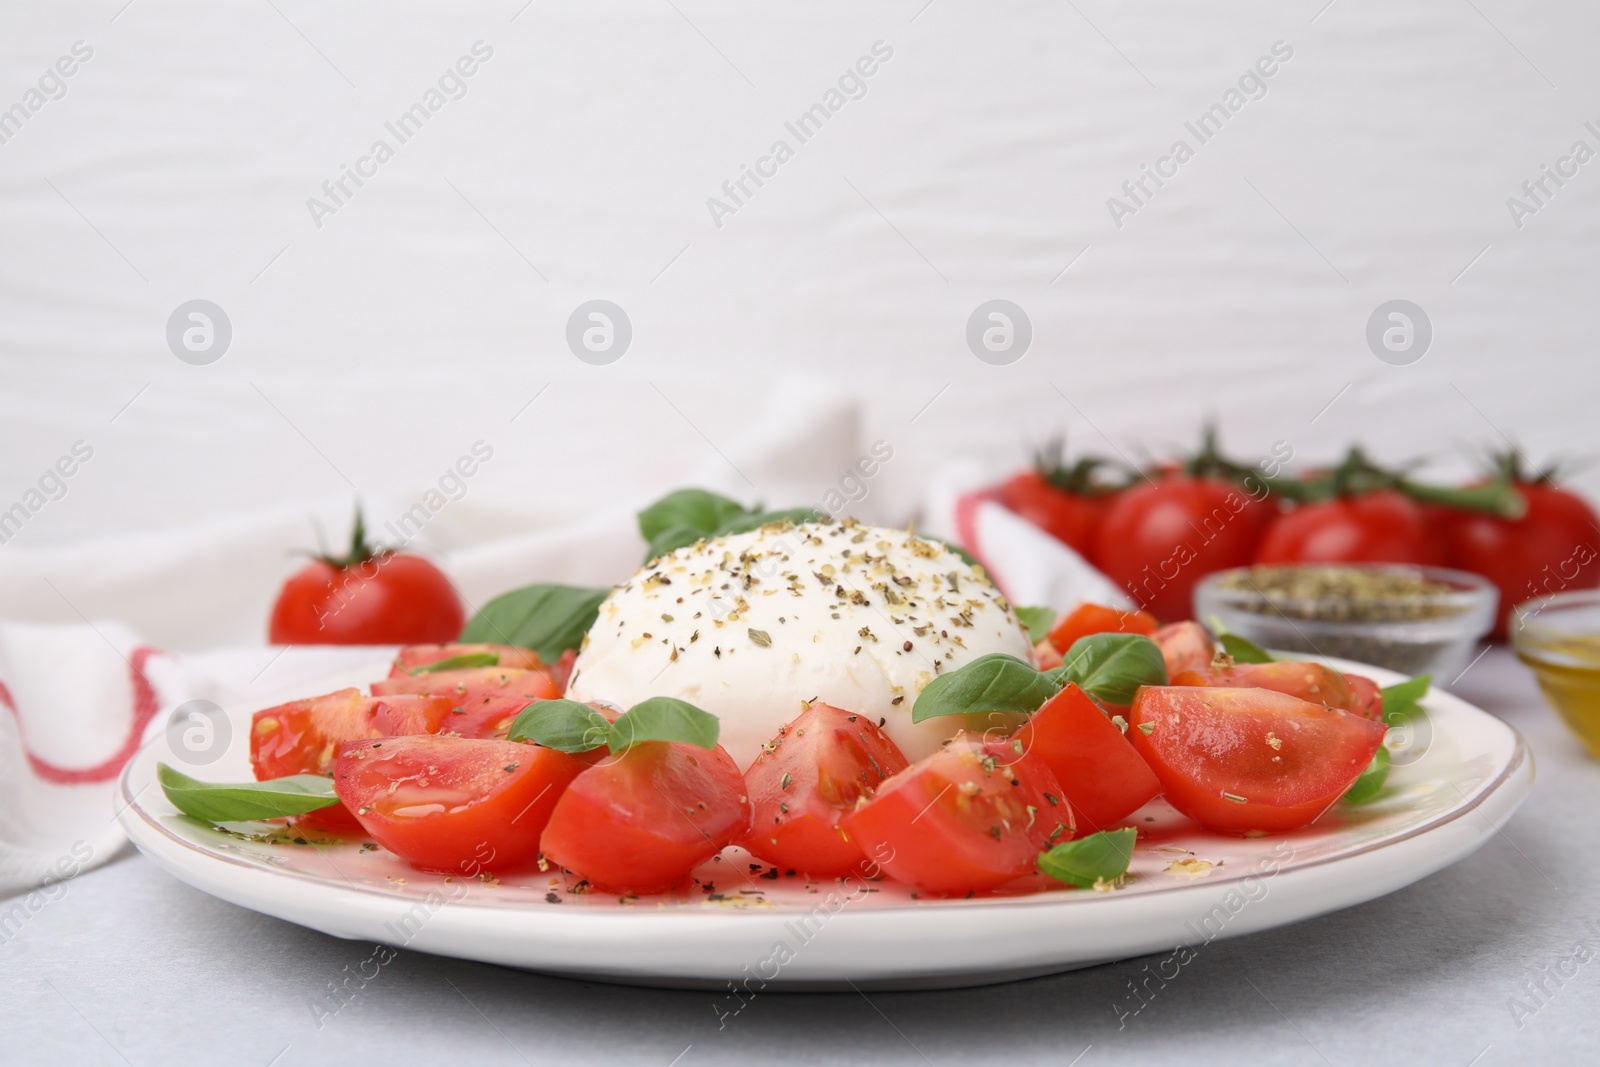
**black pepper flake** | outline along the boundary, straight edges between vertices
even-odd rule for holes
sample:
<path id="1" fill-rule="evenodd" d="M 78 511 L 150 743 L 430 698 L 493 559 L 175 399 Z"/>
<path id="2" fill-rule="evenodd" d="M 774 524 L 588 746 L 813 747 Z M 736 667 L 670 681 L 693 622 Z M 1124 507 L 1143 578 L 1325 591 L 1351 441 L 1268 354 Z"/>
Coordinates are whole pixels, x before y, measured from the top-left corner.
<path id="1" fill-rule="evenodd" d="M 555 904 L 559 904 L 563 903 L 562 898 L 552 891 L 546 893 L 545 899 L 548 903 Z"/>

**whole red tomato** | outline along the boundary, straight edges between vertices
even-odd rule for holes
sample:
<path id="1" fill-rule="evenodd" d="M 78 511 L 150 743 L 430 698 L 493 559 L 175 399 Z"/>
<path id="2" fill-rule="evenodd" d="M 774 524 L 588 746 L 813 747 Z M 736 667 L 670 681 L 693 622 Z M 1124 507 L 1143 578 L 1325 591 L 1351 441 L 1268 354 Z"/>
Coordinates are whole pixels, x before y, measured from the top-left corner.
<path id="1" fill-rule="evenodd" d="M 1103 461 L 1085 457 L 1069 468 L 1063 460 L 1064 446 L 1058 440 L 1040 450 L 1033 469 L 1019 473 L 1000 486 L 997 497 L 1002 505 L 1061 541 L 1085 558 L 1092 558 L 1099 526 L 1115 497 L 1116 489 L 1096 479 L 1096 471 L 1104 465 Z"/>
<path id="2" fill-rule="evenodd" d="M 358 512 L 350 553 L 341 559 L 329 556 L 316 557 L 285 583 L 273 607 L 269 627 L 269 642 L 276 644 L 419 644 L 451 642 L 459 636 L 465 621 L 461 601 L 446 576 L 430 562 L 414 555 L 388 550 L 375 550 L 366 544 L 364 525 Z"/>
<path id="3" fill-rule="evenodd" d="M 1431 527 L 1422 506 L 1394 489 L 1380 490 L 1301 505 L 1278 517 L 1268 528 L 1256 555 L 1256 563 L 1342 562 L 1379 562 L 1437 565 L 1444 561 L 1437 534 Z"/>
<path id="4" fill-rule="evenodd" d="M 1263 499 L 1255 499 L 1234 481 L 1181 475 L 1159 479 L 1124 491 L 1111 506 L 1102 523 L 1096 543 L 1095 563 L 1139 604 L 1162 620 L 1173 621 L 1192 618 L 1192 589 L 1205 574 L 1251 563 L 1263 531 L 1276 510 Z"/>
<path id="5" fill-rule="evenodd" d="M 1445 540 L 1449 563 L 1489 578 L 1500 592 L 1500 613 L 1494 637 L 1504 638 L 1510 612 L 1521 602 L 1564 590 L 1600 588 L 1600 520 L 1593 509 L 1578 495 L 1553 483 L 1552 473 L 1527 480 L 1518 479 L 1513 485 L 1526 504 L 1526 513 L 1518 520 L 1457 509 L 1436 509 L 1434 513 Z"/>

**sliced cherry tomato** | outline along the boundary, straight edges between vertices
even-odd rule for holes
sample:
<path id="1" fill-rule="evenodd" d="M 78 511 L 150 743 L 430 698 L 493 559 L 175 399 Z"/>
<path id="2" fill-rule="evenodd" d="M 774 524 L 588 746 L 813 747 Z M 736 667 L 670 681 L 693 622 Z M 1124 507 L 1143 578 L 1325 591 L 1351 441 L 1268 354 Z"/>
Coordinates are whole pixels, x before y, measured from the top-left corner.
<path id="1" fill-rule="evenodd" d="M 1182 671 L 1208 667 L 1215 655 L 1216 649 L 1211 636 L 1204 626 L 1194 621 L 1185 621 L 1165 625 L 1157 629 L 1151 636 L 1162 652 L 1169 679 Z"/>
<path id="2" fill-rule="evenodd" d="M 352 688 L 314 698 L 299 700 L 257 712 L 252 716 L 251 743 L 251 764 L 258 781 L 300 774 L 330 774 L 338 746 L 348 741 L 389 735 L 437 733 L 450 717 L 452 704 L 448 699 L 414 695 L 372 698 Z M 295 822 L 311 829 L 341 834 L 359 833 L 359 823 L 341 804 L 299 816 Z"/>
<path id="3" fill-rule="evenodd" d="M 1430 525 L 1423 507 L 1398 491 L 1388 489 L 1298 506 L 1278 517 L 1267 530 L 1256 555 L 1256 562 L 1267 564 L 1307 562 L 1384 562 L 1435 565 L 1444 561 L 1437 532 Z"/>
<path id="4" fill-rule="evenodd" d="M 1350 710 L 1372 719 L 1382 721 L 1384 713 L 1383 695 L 1380 687 L 1372 680 L 1362 675 L 1344 672 L 1343 676 L 1351 688 L 1352 700 Z"/>
<path id="5" fill-rule="evenodd" d="M 350 742 L 341 747 L 334 769 L 334 789 L 368 834 L 385 847 L 420 868 L 468 876 L 515 867 L 534 859 L 540 851 L 540 836 L 560 796 L 583 767 L 574 757 L 553 749 L 513 742 L 441 736 L 414 736 Z"/>
<path id="6" fill-rule="evenodd" d="M 1093 832 L 1113 827 L 1160 793 L 1160 781 L 1107 713 L 1076 685 L 1071 683 L 1034 713 L 1016 736 L 1025 751 L 1050 768 L 1077 818 L 1079 828 Z"/>
<path id="7" fill-rule="evenodd" d="M 750 830 L 751 808 L 738 767 L 721 747 L 711 750 L 676 742 L 644 742 L 583 771 L 560 798 L 544 834 L 543 850 L 547 858 L 603 889 L 642 892 L 664 889 L 682 882 L 691 871 Z"/>
<path id="8" fill-rule="evenodd" d="M 444 730 L 467 737 L 503 739 L 516 715 L 532 701 L 558 698 L 562 693 L 544 671 L 496 667 L 485 667 L 387 678 L 370 685 L 374 695 L 417 693 L 446 697 L 453 701 L 453 716 Z"/>
<path id="9" fill-rule="evenodd" d="M 1166 799 L 1179 811 L 1212 831 L 1236 834 L 1288 831 L 1308 824 L 1328 809 L 1369 765 L 1387 731 L 1382 722 L 1261 688 L 1237 689 L 1170 686 L 1140 688 L 1130 709 L 1130 739 L 1161 781 Z"/>
<path id="10" fill-rule="evenodd" d="M 1170 678 L 1171 685 L 1222 688 L 1261 688 L 1297 697 L 1303 700 L 1365 715 L 1371 704 L 1371 693 L 1358 693 L 1348 677 L 1323 665 L 1309 662 L 1277 661 L 1266 663 L 1239 663 L 1229 666 L 1211 666 L 1180 672 Z"/>
<path id="11" fill-rule="evenodd" d="M 1159 618 L 1176 621 L 1191 618 L 1193 588 L 1205 574 L 1251 563 L 1265 527 L 1276 511 L 1271 502 L 1252 498 L 1243 487 L 1228 481 L 1206 477 L 1170 476 L 1122 492 L 1104 519 L 1097 541 L 1096 562 L 1100 569 L 1136 601 Z"/>
<path id="12" fill-rule="evenodd" d="M 1049 635 L 1049 642 L 1063 655 L 1080 638 L 1099 633 L 1129 633 L 1149 635 L 1157 631 L 1158 623 L 1154 616 L 1139 610 L 1126 610 L 1085 602 L 1059 620 Z"/>
<path id="13" fill-rule="evenodd" d="M 557 662 L 546 669 L 553 682 L 563 694 L 566 692 L 572 675 L 575 662 L 578 653 L 576 649 L 567 649 L 562 653 Z"/>
<path id="14" fill-rule="evenodd" d="M 414 645 L 400 649 L 390 670 L 389 678 L 411 677 L 417 668 L 464 657 L 496 656 L 498 660 L 489 666 L 519 669 L 541 669 L 545 666 L 533 650 L 504 645 L 482 643 L 472 644 L 448 644 Z"/>
<path id="15" fill-rule="evenodd" d="M 846 874 L 863 863 L 863 852 L 839 830 L 840 818 L 863 797 L 870 797 L 886 778 L 908 767 L 908 761 L 887 734 L 869 718 L 822 703 L 813 703 L 766 745 L 743 777 L 753 809 L 752 830 L 740 843 L 757 858 L 781 868 L 792 869 L 820 879 Z"/>
<path id="16" fill-rule="evenodd" d="M 886 780 L 875 794 L 844 817 L 842 824 L 848 836 L 894 879 L 934 893 L 955 894 L 988 890 L 1034 871 L 1038 853 L 1073 836 L 1074 814 L 1050 768 L 1010 739 L 986 744 L 959 734 L 941 749 Z"/>

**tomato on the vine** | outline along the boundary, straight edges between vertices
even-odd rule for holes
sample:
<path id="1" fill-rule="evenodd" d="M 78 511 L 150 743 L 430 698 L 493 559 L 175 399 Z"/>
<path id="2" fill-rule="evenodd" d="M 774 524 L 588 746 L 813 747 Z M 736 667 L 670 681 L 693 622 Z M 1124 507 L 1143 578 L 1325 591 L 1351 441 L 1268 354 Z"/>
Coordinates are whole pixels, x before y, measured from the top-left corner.
<path id="1" fill-rule="evenodd" d="M 1065 464 L 1062 441 L 1056 440 L 1036 453 L 1034 469 L 1018 473 L 999 487 L 999 503 L 1062 542 L 1087 559 L 1093 556 L 1098 529 L 1115 496 L 1116 488 L 1097 479 L 1096 474 L 1105 461 L 1085 456 L 1069 467 Z"/>
<path id="2" fill-rule="evenodd" d="M 1251 563 L 1264 528 L 1274 514 L 1272 504 L 1251 496 L 1243 486 L 1227 480 L 1202 476 L 1179 475 L 1162 478 L 1124 491 L 1113 504 L 1100 528 L 1095 559 L 1100 569 L 1148 611 L 1162 620 L 1174 621 L 1192 618 L 1192 589 L 1206 574 Z"/>
<path id="3" fill-rule="evenodd" d="M 1525 476 L 1513 451 L 1500 458 L 1501 470 L 1527 508 L 1522 517 L 1514 519 L 1461 509 L 1437 508 L 1433 513 L 1444 536 L 1450 564 L 1478 574 L 1492 581 L 1501 595 L 1494 637 L 1504 638 L 1512 609 L 1525 601 L 1569 589 L 1600 588 L 1600 516 L 1577 494 L 1556 484 L 1554 469 Z"/>
<path id="4" fill-rule="evenodd" d="M 1370 492 L 1300 505 L 1278 517 L 1268 528 L 1256 556 L 1256 562 L 1266 564 L 1322 562 L 1378 562 L 1437 565 L 1443 562 L 1437 533 L 1430 527 L 1424 507 L 1395 489 L 1380 489 Z"/>
<path id="5" fill-rule="evenodd" d="M 460 634 L 465 621 L 462 604 L 453 586 L 441 571 L 429 561 L 409 553 L 374 548 L 366 543 L 364 523 L 358 510 L 349 553 L 339 558 L 327 554 L 313 559 L 285 583 L 273 607 L 268 629 L 271 644 L 422 644 L 451 642 Z"/>

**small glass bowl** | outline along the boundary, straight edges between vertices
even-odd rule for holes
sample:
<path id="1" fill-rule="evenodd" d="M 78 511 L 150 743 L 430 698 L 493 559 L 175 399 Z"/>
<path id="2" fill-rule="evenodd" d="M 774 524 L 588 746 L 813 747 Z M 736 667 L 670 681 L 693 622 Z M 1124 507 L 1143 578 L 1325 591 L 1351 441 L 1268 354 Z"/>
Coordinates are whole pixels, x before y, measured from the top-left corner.
<path id="1" fill-rule="evenodd" d="M 1266 648 L 1341 658 L 1384 667 L 1409 675 L 1431 674 L 1438 685 L 1449 685 L 1467 665 L 1475 645 L 1493 628 L 1499 595 L 1493 584 L 1478 575 L 1451 569 L 1390 564 L 1300 564 L 1238 569 L 1210 574 L 1195 589 L 1195 610 L 1200 621 L 1216 616 L 1230 630 Z M 1228 576 L 1289 567 L 1296 570 L 1357 571 L 1421 578 L 1445 587 L 1438 592 L 1394 596 L 1358 604 L 1347 597 L 1289 598 L 1268 596 L 1253 580 L 1244 588 L 1234 587 Z"/>
<path id="2" fill-rule="evenodd" d="M 1582 590 L 1561 593 L 1521 605 L 1514 613 L 1508 629 L 1517 656 L 1532 669 L 1545 697 L 1593 756 L 1600 759 L 1600 590 Z"/>

